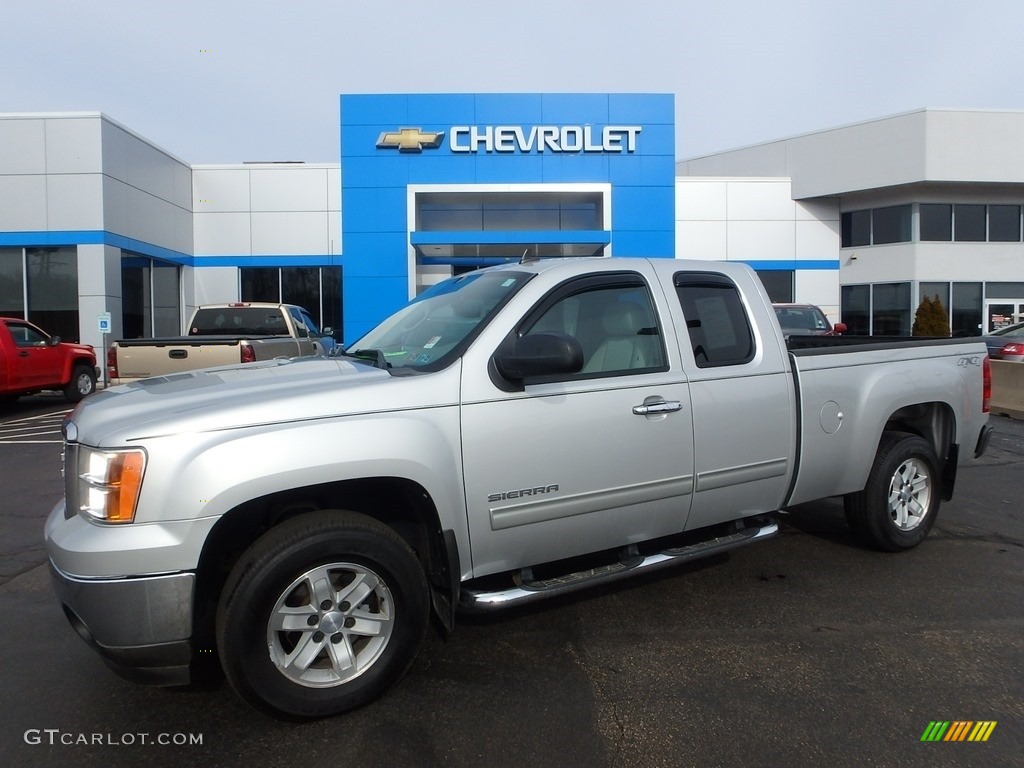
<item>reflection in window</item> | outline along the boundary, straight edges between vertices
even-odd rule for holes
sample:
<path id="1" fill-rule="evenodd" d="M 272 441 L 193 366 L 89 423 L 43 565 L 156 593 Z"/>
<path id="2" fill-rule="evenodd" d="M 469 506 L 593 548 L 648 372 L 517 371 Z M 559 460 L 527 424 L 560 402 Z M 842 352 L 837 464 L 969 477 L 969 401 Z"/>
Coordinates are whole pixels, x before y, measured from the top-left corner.
<path id="1" fill-rule="evenodd" d="M 968 336 L 977 335 L 981 332 L 982 314 L 982 283 L 968 282 L 955 282 L 952 289 L 952 322 L 951 331 L 954 336 Z"/>
<path id="2" fill-rule="evenodd" d="M 872 241 L 874 245 L 903 242 L 909 242 L 911 238 L 911 213 L 912 209 L 910 205 L 901 205 L 872 209 Z"/>
<path id="3" fill-rule="evenodd" d="M 956 204 L 953 211 L 954 233 L 954 240 L 961 242 L 984 242 L 986 238 L 986 228 L 985 205 L 971 204 Z"/>
<path id="4" fill-rule="evenodd" d="M 940 241 L 947 242 L 952 240 L 952 205 L 928 203 L 919 205 L 919 224 L 921 241 Z"/>
<path id="5" fill-rule="evenodd" d="M 1021 205 L 989 205 L 989 242 L 1019 242 L 1021 238 Z"/>
<path id="6" fill-rule="evenodd" d="M 56 248 L 26 248 L 27 287 L 28 291 L 28 320 L 53 335 L 59 335 L 65 341 L 80 341 L 79 327 L 77 249 L 73 247 Z"/>
<path id="7" fill-rule="evenodd" d="M 870 335 L 870 285 L 847 285 L 841 287 L 841 319 L 847 326 L 846 335 Z"/>
<path id="8" fill-rule="evenodd" d="M 341 287 L 342 274 L 341 267 L 273 267 L 269 268 L 239 268 L 240 295 L 241 301 L 282 303 L 298 305 L 307 310 L 320 328 L 330 328 L 334 331 L 340 330 L 342 318 Z"/>
<path id="9" fill-rule="evenodd" d="M 841 217 L 841 229 L 842 247 L 849 247 L 866 246 L 871 244 L 871 210 L 862 210 L 843 213 Z"/>
<path id="10" fill-rule="evenodd" d="M 794 299 L 794 270 L 757 270 L 757 274 L 760 279 L 773 303 L 792 303 Z"/>
<path id="11" fill-rule="evenodd" d="M 901 283 L 885 283 L 872 285 L 872 336 L 910 336 L 912 327 L 911 304 L 911 285 L 908 281 Z"/>
<path id="12" fill-rule="evenodd" d="M 24 317 L 24 257 L 22 248 L 0 248 L 0 316 L 15 317 Z"/>

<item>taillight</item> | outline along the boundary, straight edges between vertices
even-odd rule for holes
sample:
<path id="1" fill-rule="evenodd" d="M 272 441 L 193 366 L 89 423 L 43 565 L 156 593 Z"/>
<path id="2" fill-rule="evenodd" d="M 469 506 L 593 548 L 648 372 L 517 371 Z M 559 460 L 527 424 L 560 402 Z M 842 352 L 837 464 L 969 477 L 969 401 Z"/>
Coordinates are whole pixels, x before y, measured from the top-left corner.
<path id="1" fill-rule="evenodd" d="M 251 363 L 256 361 L 256 356 L 254 348 L 250 345 L 246 344 L 242 344 L 241 349 L 241 363 Z"/>
<path id="2" fill-rule="evenodd" d="M 983 360 L 983 388 L 982 413 L 990 413 L 990 403 L 992 392 L 992 385 L 991 362 L 990 358 L 986 355 Z"/>
<path id="3" fill-rule="evenodd" d="M 1024 344 L 1011 342 L 1006 344 L 1000 349 L 1000 357 L 1013 356 L 1018 356 L 1024 354 Z"/>
<path id="4" fill-rule="evenodd" d="M 119 377 L 117 365 L 116 347 L 110 347 L 107 351 L 107 366 L 109 378 L 114 379 Z"/>

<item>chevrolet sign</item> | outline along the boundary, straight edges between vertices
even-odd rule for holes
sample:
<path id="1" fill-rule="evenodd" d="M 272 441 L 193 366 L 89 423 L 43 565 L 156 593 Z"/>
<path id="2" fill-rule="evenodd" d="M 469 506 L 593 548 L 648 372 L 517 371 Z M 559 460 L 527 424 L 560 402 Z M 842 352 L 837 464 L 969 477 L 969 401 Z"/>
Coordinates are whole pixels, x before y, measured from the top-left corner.
<path id="1" fill-rule="evenodd" d="M 620 126 L 610 125 L 599 129 L 590 125 L 576 126 L 534 126 L 528 129 L 521 126 L 507 126 L 452 126 L 451 131 L 451 151 L 462 153 L 488 152 L 561 153 L 609 153 L 634 152 L 642 126 Z"/>

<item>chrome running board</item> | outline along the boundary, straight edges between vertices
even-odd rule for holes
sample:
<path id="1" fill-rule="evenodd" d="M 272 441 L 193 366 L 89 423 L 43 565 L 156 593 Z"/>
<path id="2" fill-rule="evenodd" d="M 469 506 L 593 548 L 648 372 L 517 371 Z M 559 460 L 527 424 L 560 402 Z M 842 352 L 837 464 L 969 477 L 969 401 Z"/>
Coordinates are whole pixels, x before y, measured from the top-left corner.
<path id="1" fill-rule="evenodd" d="M 503 590 L 485 591 L 462 587 L 459 598 L 459 609 L 468 613 L 484 613 L 533 602 L 621 579 L 725 552 L 756 541 L 774 536 L 778 531 L 778 523 L 767 520 L 757 525 L 726 535 L 687 545 L 663 550 L 646 556 L 638 554 L 631 547 L 618 562 L 546 579 L 533 579 L 531 569 L 524 569 L 514 578 L 515 586 Z"/>

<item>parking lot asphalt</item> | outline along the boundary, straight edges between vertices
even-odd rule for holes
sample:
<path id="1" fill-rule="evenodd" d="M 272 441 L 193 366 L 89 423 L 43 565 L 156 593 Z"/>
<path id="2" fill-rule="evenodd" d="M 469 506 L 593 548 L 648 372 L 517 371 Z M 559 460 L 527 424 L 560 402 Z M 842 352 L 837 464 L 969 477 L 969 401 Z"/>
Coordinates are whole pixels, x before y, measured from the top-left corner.
<path id="1" fill-rule="evenodd" d="M 836 499 L 802 506 L 781 516 L 782 535 L 722 558 L 493 617 L 462 619 L 446 642 L 432 636 L 407 677 L 384 698 L 353 713 L 320 722 L 289 725 L 248 710 L 225 685 L 190 691 L 139 687 L 115 677 L 69 627 L 50 588 L 42 543 L 42 520 L 61 493 L 59 442 L 5 440 L 5 424 L 66 409 L 61 399 L 28 398 L 0 415 L 0 548 L 0 631 L 5 652 L 0 673 L 0 765 L 7 766 L 243 766 L 346 765 L 359 766 L 1022 766 L 1024 750 L 1024 422 L 993 416 L 996 431 L 989 454 L 961 469 L 954 501 L 944 504 L 934 531 L 918 549 L 895 555 L 869 551 L 854 544 Z M 932 721 L 996 721 L 986 742 L 927 742 L 920 739 Z"/>

